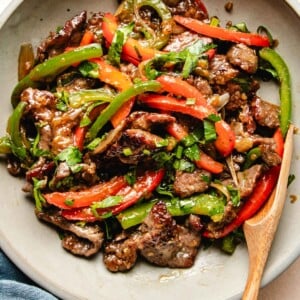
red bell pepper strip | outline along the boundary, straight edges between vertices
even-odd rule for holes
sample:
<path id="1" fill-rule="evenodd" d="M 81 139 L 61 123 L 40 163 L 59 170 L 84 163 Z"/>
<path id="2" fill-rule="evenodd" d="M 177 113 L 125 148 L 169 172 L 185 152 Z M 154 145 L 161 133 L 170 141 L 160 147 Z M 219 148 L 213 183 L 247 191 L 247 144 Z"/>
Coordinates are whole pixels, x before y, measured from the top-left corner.
<path id="1" fill-rule="evenodd" d="M 215 122 L 215 128 L 217 135 L 216 141 L 214 143 L 215 147 L 218 149 L 219 153 L 223 155 L 225 157 L 229 155 L 233 150 L 235 146 L 235 135 L 228 124 L 223 120 L 222 120 Z"/>
<path id="2" fill-rule="evenodd" d="M 276 146 L 276 153 L 281 157 L 283 156 L 284 148 L 284 138 L 282 134 L 282 132 L 280 128 L 278 128 L 275 132 L 273 136 Z"/>
<path id="3" fill-rule="evenodd" d="M 202 10 L 206 17 L 208 17 L 208 11 L 206 7 L 203 2 L 204 1 L 199 0 L 195 0 L 196 3 L 198 7 Z"/>
<path id="4" fill-rule="evenodd" d="M 122 211 L 131 206 L 137 202 L 141 199 L 150 194 L 160 183 L 164 176 L 164 171 L 165 170 L 161 169 L 156 171 L 146 171 L 143 175 L 138 177 L 134 185 L 132 186 L 127 185 L 121 189 L 115 195 L 123 197 L 122 202 L 114 207 L 102 209 L 96 209 L 99 215 L 109 212 L 113 215 L 119 214 Z M 80 208 L 62 211 L 62 216 L 69 220 L 93 221 L 100 220 L 92 213 L 91 208 L 85 207 L 84 208 Z"/>
<path id="5" fill-rule="evenodd" d="M 156 54 L 161 53 L 161 51 L 141 45 L 138 41 L 132 38 L 128 38 L 123 46 L 122 53 L 122 57 L 123 59 L 132 63 L 138 65 L 140 61 L 147 60 L 153 58 Z M 117 21 L 115 16 L 110 13 L 106 13 L 103 18 L 102 26 L 103 36 L 110 45 L 112 43 L 114 35 L 118 27 Z"/>
<path id="6" fill-rule="evenodd" d="M 44 195 L 45 198 L 48 203 L 56 206 L 63 209 L 71 209 L 81 207 L 85 207 L 90 205 L 94 202 L 102 200 L 109 196 L 116 195 L 118 191 L 128 184 L 126 182 L 124 176 L 121 176 L 112 178 L 109 182 L 100 183 L 90 188 L 80 191 L 58 192 L 49 193 Z M 70 203 L 68 206 L 68 201 Z"/>
<path id="7" fill-rule="evenodd" d="M 238 43 L 243 43 L 250 46 L 266 47 L 270 47 L 270 42 L 267 36 L 260 35 L 255 33 L 248 33 L 235 31 L 224 28 L 213 26 L 202 22 L 202 21 L 187 17 L 183 17 L 178 15 L 174 16 L 174 20 L 185 27 L 200 34 L 214 38 L 233 42 Z"/>
<path id="8" fill-rule="evenodd" d="M 208 117 L 215 112 L 210 106 L 206 105 L 198 105 L 197 103 L 193 105 L 187 105 L 185 100 L 179 100 L 175 98 L 170 96 L 159 95 L 147 95 L 140 97 L 141 101 L 150 107 L 161 110 L 166 111 L 170 111 L 177 112 L 189 115 L 195 118 L 202 120 Z M 215 127 L 217 135 L 217 138 L 215 142 L 215 146 L 221 155 L 227 156 L 233 151 L 235 144 L 235 136 L 229 125 L 225 121 L 221 120 L 215 123 Z"/>
<path id="9" fill-rule="evenodd" d="M 207 115 L 204 117 L 208 117 L 211 114 L 217 114 L 214 108 L 208 104 L 204 96 L 196 87 L 191 85 L 187 82 L 178 77 L 171 76 L 167 75 L 163 75 L 155 79 L 160 82 L 163 90 L 174 94 L 178 96 L 183 96 L 186 98 L 194 98 L 197 106 L 202 106 L 207 108 Z M 228 156 L 232 151 L 234 147 L 235 143 L 235 136 L 229 125 L 225 121 L 221 120 L 215 123 L 215 127 L 217 135 L 217 139 L 215 143 L 216 147 L 223 156 Z"/>
<path id="10" fill-rule="evenodd" d="M 82 127 L 78 126 L 79 127 L 76 127 L 74 135 L 74 146 L 78 148 L 81 152 L 83 149 L 84 145 L 84 141 L 87 129 L 86 127 Z"/>
<path id="11" fill-rule="evenodd" d="M 189 134 L 187 129 L 184 126 L 177 122 L 173 122 L 169 124 L 166 127 L 167 132 L 178 141 L 180 141 L 184 139 Z"/>
<path id="12" fill-rule="evenodd" d="M 88 128 L 88 126 L 82 126 L 84 127 L 78 126 L 75 129 L 73 139 L 74 146 L 78 148 L 81 152 L 82 151 L 84 147 L 84 143 L 86 135 Z M 90 120 L 94 121 L 100 113 L 106 106 L 106 104 L 102 104 L 93 108 L 89 115 Z"/>
<path id="13" fill-rule="evenodd" d="M 214 109 L 214 108 L 209 105 L 208 104 L 206 99 L 200 91 L 194 86 L 183 80 L 179 77 L 176 77 L 168 75 L 163 75 L 159 77 L 156 80 L 161 83 L 162 89 L 163 90 L 178 96 L 182 96 L 186 98 L 194 98 L 196 101 L 197 105 L 202 105 L 206 107 L 211 111 L 210 114 L 212 114 L 216 113 Z"/>
<path id="14" fill-rule="evenodd" d="M 202 151 L 200 149 L 200 157 L 199 159 L 195 161 L 195 163 L 197 167 L 208 171 L 214 174 L 218 174 L 222 172 L 224 168 L 224 166 L 223 164 L 219 162 L 214 160 L 213 158 Z"/>
<path id="15" fill-rule="evenodd" d="M 218 174 L 222 172 L 224 168 L 223 164 L 217 161 L 216 161 L 211 157 L 199 149 L 200 155 L 199 159 L 194 161 L 197 167 L 208 171 L 214 174 Z M 168 133 L 172 136 L 177 140 L 180 141 L 185 138 L 188 134 L 188 131 L 180 124 L 176 122 L 173 122 L 168 125 L 166 129 L 167 129 Z"/>
<path id="16" fill-rule="evenodd" d="M 125 74 L 120 71 L 115 67 L 109 64 L 101 59 L 94 59 L 93 62 L 97 63 L 99 70 L 99 79 L 104 82 L 113 86 L 120 91 L 124 91 L 128 89 L 128 88 L 132 86 L 132 82 L 130 78 Z M 113 126 L 115 127 L 130 114 L 130 112 L 134 103 L 134 98 L 130 99 L 132 100 L 126 102 L 114 115 L 111 119 Z"/>
<path id="17" fill-rule="evenodd" d="M 201 120 L 205 119 L 210 115 L 214 113 L 214 109 L 213 112 L 210 107 L 206 106 L 198 105 L 197 104 L 187 105 L 185 100 L 180 100 L 170 96 L 154 94 L 152 95 L 142 95 L 140 98 L 141 101 L 148 106 L 153 108 L 165 111 L 177 112 L 189 115 Z"/>
<path id="18" fill-rule="evenodd" d="M 277 182 L 280 170 L 280 166 L 275 166 L 268 170 L 262 177 L 258 182 L 252 193 L 246 201 L 245 203 L 237 214 L 236 218 L 230 223 L 226 225 L 220 231 L 212 232 L 207 230 L 203 232 L 203 236 L 207 238 L 212 238 L 216 239 L 224 237 L 239 227 L 248 219 L 255 215 L 267 200 L 272 192 Z"/>
<path id="19" fill-rule="evenodd" d="M 109 13 L 105 13 L 103 17 L 102 27 L 103 35 L 106 41 L 110 44 L 112 43 L 114 36 L 115 32 L 117 31 L 118 25 L 116 17 L 113 14 Z"/>

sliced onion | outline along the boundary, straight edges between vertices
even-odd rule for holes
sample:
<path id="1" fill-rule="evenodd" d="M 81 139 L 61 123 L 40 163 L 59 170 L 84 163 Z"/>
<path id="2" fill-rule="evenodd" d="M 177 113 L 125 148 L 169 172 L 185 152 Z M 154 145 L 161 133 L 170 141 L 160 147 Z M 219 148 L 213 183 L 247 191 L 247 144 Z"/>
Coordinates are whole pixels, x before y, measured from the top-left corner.
<path id="1" fill-rule="evenodd" d="M 212 106 L 218 111 L 222 109 L 229 101 L 230 100 L 230 96 L 229 93 L 225 93 L 221 95 L 217 94 L 212 95 L 208 100 L 208 103 Z"/>

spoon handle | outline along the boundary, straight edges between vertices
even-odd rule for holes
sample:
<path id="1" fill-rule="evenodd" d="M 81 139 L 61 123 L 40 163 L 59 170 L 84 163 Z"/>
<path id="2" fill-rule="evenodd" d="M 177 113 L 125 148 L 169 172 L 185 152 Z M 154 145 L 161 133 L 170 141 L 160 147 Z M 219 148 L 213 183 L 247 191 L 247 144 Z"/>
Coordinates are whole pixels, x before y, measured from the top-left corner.
<path id="1" fill-rule="evenodd" d="M 248 248 L 249 258 L 249 266 L 248 277 L 242 299 L 245 300 L 256 300 L 257 298 L 264 269 L 273 240 L 286 198 L 288 178 L 293 148 L 293 132 L 294 128 L 291 124 L 286 137 L 284 153 L 280 172 L 277 185 L 263 208 L 253 217 L 245 222 L 243 228 Z"/>

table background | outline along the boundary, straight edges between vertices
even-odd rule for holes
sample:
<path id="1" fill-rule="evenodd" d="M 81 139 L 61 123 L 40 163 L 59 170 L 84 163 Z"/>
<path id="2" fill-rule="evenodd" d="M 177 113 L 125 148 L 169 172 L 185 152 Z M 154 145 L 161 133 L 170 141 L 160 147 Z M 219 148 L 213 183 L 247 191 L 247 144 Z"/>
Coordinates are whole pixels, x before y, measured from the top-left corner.
<path id="1" fill-rule="evenodd" d="M 259 296 L 259 300 L 296 300 L 300 299 L 300 258 L 298 258 L 289 268 L 276 279 L 263 288 L 262 288 Z M 9 4 L 12 0 L 0 0 L 0 13 L 7 8 Z M 289 3 L 299 5 L 299 3 L 295 3 L 300 0 L 288 0 Z"/>

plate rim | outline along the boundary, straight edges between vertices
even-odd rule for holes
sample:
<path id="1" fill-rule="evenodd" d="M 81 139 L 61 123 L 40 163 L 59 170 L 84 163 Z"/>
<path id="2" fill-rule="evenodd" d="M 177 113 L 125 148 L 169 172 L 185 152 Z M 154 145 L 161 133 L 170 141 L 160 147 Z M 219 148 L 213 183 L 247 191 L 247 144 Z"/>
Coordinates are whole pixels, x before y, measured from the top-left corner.
<path id="1" fill-rule="evenodd" d="M 37 270 L 32 274 L 31 272 L 29 275 L 30 264 L 24 257 L 19 255 L 10 244 L 4 237 L 4 236 L 2 231 L 0 227 L 0 244 L 1 248 L 6 255 L 27 275 L 31 278 L 38 284 L 42 287 L 49 291 L 55 291 L 58 295 L 66 298 L 67 299 L 74 299 L 74 295 L 69 292 L 65 290 L 60 286 L 50 281 L 45 285 L 39 275 Z M 273 280 L 281 275 L 300 255 L 300 243 L 289 256 L 282 260 L 280 264 L 276 266 L 276 272 L 263 279 L 262 283 L 262 287 L 273 281 Z M 5 23 L 12 14 L 25 0 L 1 0 L 8 2 L 8 3 L 4 10 L 0 12 L 0 30 Z M 284 0 L 294 11 L 300 18 L 300 0 Z M 229 299 L 234 299 L 241 296 L 241 293 L 237 293 L 239 294 L 234 295 Z"/>

